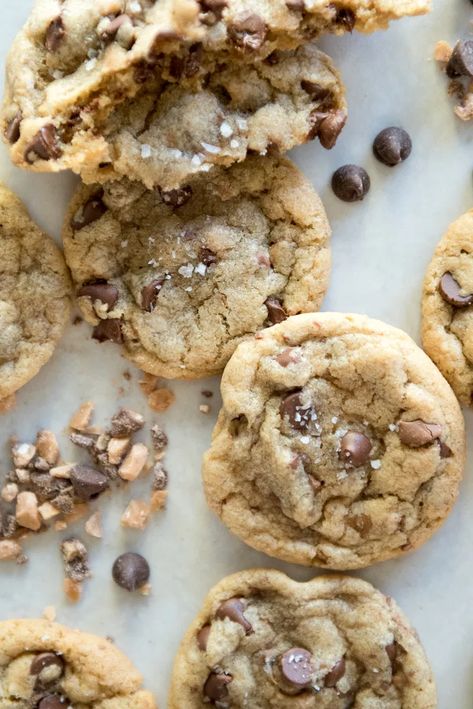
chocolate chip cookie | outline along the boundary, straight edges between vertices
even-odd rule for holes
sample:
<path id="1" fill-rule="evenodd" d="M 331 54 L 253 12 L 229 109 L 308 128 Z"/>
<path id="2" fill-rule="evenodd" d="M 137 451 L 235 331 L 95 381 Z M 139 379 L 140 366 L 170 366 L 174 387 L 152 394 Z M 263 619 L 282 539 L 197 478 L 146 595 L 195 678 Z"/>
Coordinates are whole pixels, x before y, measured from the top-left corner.
<path id="1" fill-rule="evenodd" d="M 449 382 L 462 403 L 471 406 L 473 402 L 473 210 L 470 210 L 451 225 L 447 232 L 438 244 L 424 280 L 422 307 L 422 338 L 424 348 Z"/>
<path id="2" fill-rule="evenodd" d="M 100 341 L 110 340 L 121 344 L 125 355 L 142 369 L 155 375 L 173 378 L 196 378 L 221 372 L 238 343 L 257 330 L 284 319 L 290 314 L 317 310 L 326 291 L 330 261 L 329 242 L 330 230 L 322 203 L 307 180 L 294 165 L 285 159 L 251 157 L 243 163 L 228 169 L 217 168 L 208 176 L 195 176 L 178 191 L 147 190 L 141 183 L 124 180 L 99 186 L 82 186 L 70 205 L 63 232 L 66 258 L 76 284 L 78 301 L 86 319 L 94 325 L 94 338 Z"/>
<path id="3" fill-rule="evenodd" d="M 370 31 L 387 26 L 389 21 L 407 15 L 421 14 L 429 10 L 431 0 L 346 0 L 341 4 L 323 0 L 314 2 L 307 0 L 264 0 L 256 5 L 252 0 L 37 0 L 29 19 L 17 37 L 10 53 L 2 118 L 2 132 L 10 146 L 10 154 L 16 164 L 40 171 L 56 171 L 68 168 L 81 173 L 92 165 L 106 167 L 115 160 L 114 147 L 103 134 L 106 126 L 113 126 L 113 113 L 121 103 L 150 94 L 159 102 L 161 94 L 176 85 L 190 92 L 198 91 L 213 81 L 219 87 L 215 75 L 223 68 L 227 72 L 234 68 L 237 76 L 244 74 L 247 67 L 270 59 L 276 50 L 292 50 L 322 32 Z M 324 108 L 311 127 L 312 133 L 321 132 L 321 122 L 330 119 L 324 130 L 334 134 L 332 122 L 340 119 Z M 207 120 L 214 130 L 215 116 L 209 109 L 204 95 L 198 114 L 200 120 Z M 133 122 L 132 139 L 135 124 L 141 122 L 144 105 L 140 100 L 140 116 Z M 240 106 L 230 91 L 230 101 L 236 110 Z M 210 133 L 204 142 L 217 148 Z M 220 103 L 229 98 L 221 86 Z M 287 108 L 287 100 L 280 96 L 281 109 Z M 181 137 L 174 124 L 175 141 Z M 177 96 L 175 112 L 181 111 Z M 148 109 L 152 116 L 154 105 L 150 103 Z M 126 137 L 121 134 L 118 149 Z"/>
<path id="4" fill-rule="evenodd" d="M 0 184 L 0 400 L 6 399 L 35 376 L 52 355 L 68 319 L 70 311 L 70 281 L 62 254 L 51 239 L 47 236 L 33 223 L 21 202 L 10 190 Z"/>
<path id="5" fill-rule="evenodd" d="M 259 334 L 239 346 L 226 368 L 222 380 L 223 407 L 214 432 L 212 445 L 205 457 L 203 475 L 208 504 L 233 532 L 253 547 L 275 557 L 302 564 L 341 569 L 361 567 L 406 553 L 424 543 L 444 520 L 456 498 L 465 460 L 464 426 L 461 412 L 451 389 L 431 361 L 404 332 L 364 316 L 326 313 L 297 315 Z"/>
<path id="6" fill-rule="evenodd" d="M 184 638 L 175 662 L 169 709 L 203 709 L 211 705 L 224 709 L 277 709 L 319 707 L 334 709 L 381 707 L 385 709 L 433 709 L 437 706 L 435 687 L 430 666 L 416 633 L 392 599 L 385 596 L 365 581 L 344 576 L 318 577 L 306 583 L 297 583 L 278 571 L 257 569 L 240 572 L 222 580 L 208 595 L 202 610 Z"/>
<path id="7" fill-rule="evenodd" d="M 156 704 L 150 692 L 141 689 L 142 677 L 128 659 L 113 645 L 107 640 L 43 620 L 12 620 L 0 622 L 0 701 L 2 709 L 63 709 L 67 707 L 81 709 L 156 709 Z"/>

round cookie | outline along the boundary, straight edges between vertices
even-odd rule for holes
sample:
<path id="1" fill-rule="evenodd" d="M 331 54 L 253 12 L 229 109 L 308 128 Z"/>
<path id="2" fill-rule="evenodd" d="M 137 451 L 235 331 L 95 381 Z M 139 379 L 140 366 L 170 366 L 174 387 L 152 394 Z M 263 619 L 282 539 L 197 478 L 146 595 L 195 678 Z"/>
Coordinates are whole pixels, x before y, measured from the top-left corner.
<path id="1" fill-rule="evenodd" d="M 32 13 L 15 40 L 9 55 L 1 131 L 10 146 L 10 154 L 15 164 L 38 171 L 56 171 L 70 168 L 79 173 L 93 165 L 113 161 L 109 144 L 103 136 L 104 128 L 119 104 L 151 92 L 157 97 L 167 87 L 177 84 L 189 91 L 200 91 L 223 66 L 237 67 L 243 76 L 247 67 L 267 59 L 274 51 L 294 49 L 322 32 L 370 31 L 386 26 L 391 19 L 428 12 L 431 0 L 344 0 L 342 8 L 329 0 L 313 2 L 273 0 L 240 0 L 37 0 Z M 202 107 L 199 114 L 204 118 L 208 115 Z M 209 122 L 215 117 L 210 113 Z"/>
<path id="2" fill-rule="evenodd" d="M 39 370 L 51 357 L 67 323 L 70 312 L 70 280 L 62 254 L 53 241 L 34 224 L 20 200 L 7 188 L 0 184 L 0 400 L 5 400 L 36 375 Z"/>
<path id="3" fill-rule="evenodd" d="M 78 302 L 87 320 L 95 325 L 94 337 L 102 341 L 107 339 L 122 343 L 124 354 L 140 368 L 157 376 L 189 379 L 219 373 L 238 344 L 250 334 L 291 314 L 315 310 L 319 307 L 327 286 L 330 263 L 329 240 L 330 230 L 322 203 L 307 180 L 293 164 L 284 159 L 252 157 L 243 163 L 226 170 L 218 168 L 208 177 L 195 176 L 182 189 L 168 192 L 149 191 L 140 183 L 125 181 L 105 184 L 103 188 L 81 186 L 67 214 L 63 233 L 66 258 L 77 287 Z"/>
<path id="4" fill-rule="evenodd" d="M 142 677 L 127 658 L 111 643 L 107 640 L 43 620 L 11 620 L 0 623 L 0 702 L 3 709 L 58 709 L 69 707 L 76 709 L 156 709 L 156 704 L 151 693 L 142 689 Z"/>
<path id="5" fill-rule="evenodd" d="M 225 709 L 242 709 L 250 706 L 255 709 L 307 709 L 311 707 L 334 709 L 381 707 L 385 709 L 434 709 L 437 705 L 435 687 L 430 666 L 416 633 L 392 599 L 385 596 L 368 583 L 359 579 L 342 576 L 319 577 L 305 583 L 297 583 L 278 571 L 257 569 L 240 572 L 224 579 L 210 591 L 199 614 L 184 638 L 175 661 L 168 709 L 204 709 L 210 705 Z"/>
<path id="6" fill-rule="evenodd" d="M 426 273 L 423 289 L 422 308 L 422 335 L 423 347 L 439 368 L 451 385 L 461 403 L 471 406 L 473 402 L 473 210 L 470 210 L 452 224 L 438 245 Z"/>
<path id="7" fill-rule="evenodd" d="M 204 458 L 203 478 L 208 503 L 228 527 L 252 547 L 286 561 L 337 569 L 358 568 L 397 556 L 418 547 L 429 538 L 446 517 L 457 496 L 465 458 L 464 426 L 461 411 L 450 387 L 424 352 L 404 332 L 361 315 L 323 313 L 299 315 L 256 335 L 254 339 L 240 345 L 226 367 L 222 381 L 223 404 L 213 436 L 212 446 Z"/>

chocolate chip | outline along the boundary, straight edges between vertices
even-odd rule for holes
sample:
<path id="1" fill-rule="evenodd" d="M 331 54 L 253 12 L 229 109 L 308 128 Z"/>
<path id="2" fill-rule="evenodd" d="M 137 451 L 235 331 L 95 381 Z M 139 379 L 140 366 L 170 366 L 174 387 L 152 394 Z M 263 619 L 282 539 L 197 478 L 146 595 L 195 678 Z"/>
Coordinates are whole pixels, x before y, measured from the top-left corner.
<path id="1" fill-rule="evenodd" d="M 430 444 L 441 437 L 442 428 L 439 424 L 431 423 L 427 423 L 419 419 L 412 421 L 400 421 L 398 425 L 399 431 L 399 438 L 403 444 L 411 448 L 419 448 Z"/>
<path id="2" fill-rule="evenodd" d="M 351 9 L 339 8 L 336 11 L 335 22 L 343 27 L 347 31 L 352 32 L 355 26 L 356 22 L 356 15 Z"/>
<path id="3" fill-rule="evenodd" d="M 238 18 L 228 29 L 229 35 L 234 44 L 242 50 L 246 52 L 250 52 L 257 51 L 263 44 L 266 38 L 267 32 L 267 28 L 265 23 L 261 17 L 252 13 L 241 17 L 238 21 Z"/>
<path id="4" fill-rule="evenodd" d="M 321 144 L 324 148 L 329 149 L 333 148 L 336 143 L 337 139 L 346 123 L 347 115 L 344 110 L 339 110 L 331 112 L 322 112 L 317 109 L 311 113 L 309 118 L 310 128 L 308 135 L 308 140 L 312 140 L 318 136 Z"/>
<path id="5" fill-rule="evenodd" d="M 54 52 L 58 49 L 63 40 L 66 33 L 64 23 L 60 15 L 50 22 L 45 35 L 44 45 L 47 51 Z"/>
<path id="6" fill-rule="evenodd" d="M 252 626 L 244 616 L 245 604 L 240 598 L 231 598 L 220 605 L 216 613 L 216 617 L 220 619 L 228 618 L 232 621 L 241 625 L 247 635 L 253 632 Z"/>
<path id="7" fill-rule="evenodd" d="M 372 449 L 372 445 L 370 439 L 363 434 L 354 431 L 350 431 L 345 434 L 341 440 L 341 448 L 339 454 L 340 457 L 343 462 L 354 467 L 359 467 L 367 463 L 369 459 L 369 455 Z"/>
<path id="8" fill-rule="evenodd" d="M 310 96 L 312 100 L 317 101 L 321 101 L 327 98 L 331 93 L 329 89 L 323 87 L 319 84 L 315 82 L 308 80 L 301 80 L 301 88 Z"/>
<path id="9" fill-rule="evenodd" d="M 71 470 L 70 479 L 74 489 L 75 494 L 82 500 L 86 501 L 103 492 L 108 488 L 109 482 L 106 476 L 101 472 L 93 468 L 86 465 L 77 465 Z"/>
<path id="10" fill-rule="evenodd" d="M 174 208 L 178 208 L 182 206 L 188 202 L 192 198 L 193 191 L 191 186 L 184 186 L 180 188 L 167 191 L 160 191 L 161 197 L 164 203 L 168 206 Z"/>
<path id="11" fill-rule="evenodd" d="M 106 40 L 113 39 L 116 35 L 121 27 L 127 22 L 131 22 L 130 17 L 126 14 L 121 14 L 113 18 L 110 18 L 110 22 L 101 32 L 101 37 Z"/>
<path id="12" fill-rule="evenodd" d="M 165 277 L 160 277 L 155 279 L 148 284 L 142 288 L 141 295 L 141 306 L 144 311 L 148 312 L 152 312 L 156 305 L 159 294 L 165 281 Z"/>
<path id="13" fill-rule="evenodd" d="M 291 11 L 302 11 L 305 9 L 304 2 L 303 0 L 286 0 L 286 4 L 287 8 Z"/>
<path id="14" fill-rule="evenodd" d="M 139 554 L 132 552 L 127 552 L 118 557 L 113 565 L 112 572 L 114 581 L 121 587 L 131 592 L 140 588 L 147 583 L 150 577 L 150 568 L 148 563 L 144 557 Z"/>
<path id="15" fill-rule="evenodd" d="M 344 676 L 346 668 L 346 663 L 344 658 L 341 658 L 334 666 L 330 672 L 325 676 L 324 681 L 325 687 L 330 688 L 335 687 L 339 680 Z"/>
<path id="16" fill-rule="evenodd" d="M 392 664 L 395 660 L 396 660 L 398 652 L 398 645 L 396 641 L 395 640 L 384 648 Z"/>
<path id="17" fill-rule="evenodd" d="M 119 344 L 123 342 L 123 337 L 121 329 L 121 319 L 109 319 L 101 320 L 99 324 L 95 328 L 94 326 L 92 337 L 99 342 L 102 343 L 106 341 L 110 341 Z"/>
<path id="18" fill-rule="evenodd" d="M 352 528 L 356 530 L 361 536 L 365 536 L 369 533 L 373 526 L 371 518 L 367 515 L 362 513 L 353 515 L 347 518 L 347 524 Z"/>
<path id="19" fill-rule="evenodd" d="M 47 161 L 51 159 L 58 159 L 62 154 L 62 150 L 59 146 L 57 140 L 57 128 L 52 124 L 47 124 L 39 130 L 25 150 L 24 156 L 27 163 L 33 164 L 37 158 Z"/>
<path id="20" fill-rule="evenodd" d="M 462 76 L 473 78 L 473 40 L 468 40 L 464 41 L 459 41 L 455 46 L 446 68 L 447 75 L 451 78 L 456 78 Z"/>
<path id="21" fill-rule="evenodd" d="M 285 348 L 282 352 L 278 354 L 275 358 L 279 365 L 283 367 L 287 367 L 291 364 L 297 362 L 299 358 L 292 348 Z"/>
<path id="22" fill-rule="evenodd" d="M 370 179 L 368 173 L 361 167 L 349 164 L 341 167 L 335 172 L 332 178 L 332 188 L 336 196 L 343 201 L 352 202 L 363 200 L 370 188 Z"/>
<path id="23" fill-rule="evenodd" d="M 391 167 L 395 166 L 406 160 L 412 152 L 412 142 L 410 136 L 404 129 L 397 127 L 388 127 L 380 132 L 376 137 L 373 144 L 373 148 L 374 154 L 380 162 Z"/>
<path id="24" fill-rule="evenodd" d="M 112 437 L 127 437 L 143 428 L 144 424 L 144 417 L 140 414 L 130 409 L 122 408 L 118 413 L 114 415 L 111 421 L 111 433 Z"/>
<path id="25" fill-rule="evenodd" d="M 284 653 L 280 659 L 280 663 L 281 671 L 285 679 L 291 684 L 297 687 L 306 687 L 311 681 L 311 677 L 314 670 L 311 661 L 313 656 L 307 650 L 300 648 L 292 648 Z"/>
<path id="26" fill-rule="evenodd" d="M 303 431 L 307 429 L 314 413 L 312 408 L 303 404 L 300 390 L 296 390 L 287 395 L 281 402 L 280 407 L 280 415 L 282 419 L 287 418 L 292 427 L 298 430 Z"/>
<path id="27" fill-rule="evenodd" d="M 450 272 L 446 272 L 442 277 L 439 283 L 439 290 L 441 295 L 444 300 L 455 307 L 460 308 L 467 307 L 473 304 L 473 294 L 462 295 L 460 285 Z"/>
<path id="28" fill-rule="evenodd" d="M 108 283 L 103 279 L 97 279 L 83 284 L 76 295 L 79 297 L 90 297 L 93 303 L 97 300 L 108 306 L 109 310 L 113 308 L 117 302 L 119 295 L 117 287 Z"/>
<path id="29" fill-rule="evenodd" d="M 211 12 L 215 15 L 217 19 L 221 19 L 224 10 L 227 6 L 227 0 L 198 0 L 201 7 L 204 12 Z"/>
<path id="30" fill-rule="evenodd" d="M 49 695 L 42 698 L 37 706 L 38 709 L 64 709 L 68 706 L 69 702 L 67 701 L 63 701 L 59 695 Z"/>
<path id="31" fill-rule="evenodd" d="M 99 219 L 107 210 L 107 208 L 103 201 L 103 190 L 100 191 L 91 196 L 85 204 L 81 206 L 74 216 L 71 221 L 71 227 L 77 231 Z"/>
<path id="32" fill-rule="evenodd" d="M 224 700 L 228 697 L 228 690 L 227 685 L 231 683 L 233 678 L 231 675 L 225 672 L 218 672 L 214 671 L 209 674 L 203 688 L 203 693 L 206 698 L 211 700 L 212 702 Z"/>
<path id="33" fill-rule="evenodd" d="M 30 668 L 30 675 L 40 675 L 45 668 L 54 667 L 58 668 L 58 673 L 56 679 L 63 673 L 64 665 L 62 658 L 55 654 L 50 652 L 46 652 L 38 655 L 32 661 Z"/>
<path id="34" fill-rule="evenodd" d="M 277 324 L 282 322 L 286 320 L 288 316 L 281 303 L 280 300 L 274 297 L 268 297 L 265 302 L 267 308 L 269 321 L 273 324 Z"/>
<path id="35" fill-rule="evenodd" d="M 214 264 L 218 261 L 217 255 L 212 251 L 206 248 L 201 248 L 199 254 L 199 260 L 205 265 L 209 267 Z"/>
<path id="36" fill-rule="evenodd" d="M 16 115 L 8 122 L 5 131 L 5 136 L 7 140 L 10 144 L 16 143 L 20 137 L 20 130 L 22 118 L 22 114 L 19 110 Z"/>
<path id="37" fill-rule="evenodd" d="M 449 458 L 453 456 L 453 452 L 447 444 L 440 440 L 437 442 L 439 443 L 440 451 L 440 457 L 444 459 Z"/>
<path id="38" fill-rule="evenodd" d="M 197 635 L 197 642 L 198 646 L 201 651 L 205 652 L 207 648 L 208 640 L 211 628 L 211 624 L 207 624 L 201 628 Z"/>

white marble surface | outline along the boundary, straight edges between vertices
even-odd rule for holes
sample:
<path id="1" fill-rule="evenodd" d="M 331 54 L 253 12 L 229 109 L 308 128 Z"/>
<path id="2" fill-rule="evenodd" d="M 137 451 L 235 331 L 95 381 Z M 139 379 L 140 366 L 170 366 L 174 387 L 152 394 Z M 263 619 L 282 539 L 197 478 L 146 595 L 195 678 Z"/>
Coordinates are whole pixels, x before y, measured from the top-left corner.
<path id="1" fill-rule="evenodd" d="M 334 151 L 327 153 L 315 144 L 294 150 L 294 158 L 312 179 L 325 201 L 333 227 L 333 279 L 323 308 L 367 313 L 405 329 L 418 340 L 420 291 L 423 273 L 433 248 L 446 226 L 472 204 L 473 125 L 463 125 L 453 117 L 445 92 L 445 83 L 431 58 L 437 39 L 452 40 L 467 30 L 467 21 L 473 10 L 468 0 L 434 0 L 435 10 L 430 17 L 400 22 L 384 34 L 325 39 L 321 45 L 335 56 L 347 83 L 351 120 Z M 211 416 L 199 414 L 200 390 L 211 386 L 217 392 L 218 382 L 173 383 L 178 402 L 161 418 L 172 440 L 167 463 L 171 478 L 169 507 L 142 536 L 120 530 L 118 520 L 132 489 L 100 500 L 107 525 L 103 542 L 90 542 L 93 578 L 87 585 L 82 603 L 74 607 L 64 603 L 57 534 L 50 533 L 27 544 L 31 562 L 23 568 L 7 564 L 0 567 L 0 617 L 38 616 L 46 605 L 56 605 L 59 620 L 103 635 L 111 635 L 144 672 L 147 686 L 156 692 L 161 707 L 165 706 L 172 659 L 182 633 L 198 609 L 209 586 L 226 574 L 252 565 L 279 566 L 301 580 L 314 574 L 310 570 L 286 566 L 252 551 L 230 535 L 206 509 L 200 485 L 200 458 L 209 441 L 218 399 L 214 397 Z M 459 502 L 444 528 L 421 550 L 400 561 L 381 564 L 359 574 L 396 598 L 417 627 L 433 664 L 438 684 L 440 709 L 471 709 L 473 692 L 473 616 L 471 609 L 473 570 L 471 543 L 473 536 L 473 469 L 469 460 Z M 147 410 L 137 385 L 137 375 L 127 383 L 121 376 L 127 365 L 114 347 L 91 342 L 87 325 L 70 328 L 54 359 L 19 395 L 17 409 L 0 419 L 1 471 L 8 467 L 7 437 L 14 433 L 26 439 L 44 425 L 60 432 L 79 401 L 92 397 L 98 404 L 98 421 L 111 414 L 120 403 Z M 37 176 L 13 169 L 2 146 L 0 160 L 0 177 L 21 195 L 40 224 L 58 236 L 65 202 L 75 183 L 69 175 Z M 115 556 L 127 549 L 140 550 L 152 565 L 153 594 L 147 599 L 124 593 L 111 582 L 110 570 Z M 371 140 L 382 127 L 394 124 L 403 125 L 412 135 L 415 150 L 407 163 L 393 171 L 375 162 L 371 154 Z M 336 200 L 329 189 L 330 175 L 339 165 L 354 161 L 367 167 L 372 179 L 372 192 L 363 203 L 348 206 Z M 3 0 L 0 30 L 0 59 L 2 63 L 11 40 L 27 14 L 31 0 Z M 469 439 L 473 430 L 473 416 L 466 414 Z M 118 387 L 126 385 L 122 397 Z"/>

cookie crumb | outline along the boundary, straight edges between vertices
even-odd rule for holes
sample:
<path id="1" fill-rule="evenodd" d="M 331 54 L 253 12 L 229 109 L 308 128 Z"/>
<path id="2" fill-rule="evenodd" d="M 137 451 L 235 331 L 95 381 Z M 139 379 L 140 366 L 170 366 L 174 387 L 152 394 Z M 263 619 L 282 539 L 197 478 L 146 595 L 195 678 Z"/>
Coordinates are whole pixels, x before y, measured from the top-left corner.
<path id="1" fill-rule="evenodd" d="M 210 413 L 211 407 L 210 409 L 210 405 L 206 404 L 203 404 L 199 405 L 199 411 L 204 414 L 206 414 Z"/>
<path id="2" fill-rule="evenodd" d="M 153 411 L 159 412 L 163 412 L 167 410 L 174 403 L 175 399 L 175 394 L 169 389 L 163 387 L 153 390 L 148 396 L 148 404 Z"/>
<path id="3" fill-rule="evenodd" d="M 0 540 L 0 561 L 4 561 L 17 560 L 22 554 L 22 549 L 21 545 L 17 542 L 12 540 Z"/>
<path id="4" fill-rule="evenodd" d="M 88 519 L 85 524 L 85 529 L 86 533 L 95 538 L 102 538 L 103 535 L 101 519 L 101 514 L 99 510 L 91 515 Z"/>
<path id="5" fill-rule="evenodd" d="M 17 395 L 13 394 L 1 400 L 0 401 L 0 414 L 8 413 L 10 411 L 15 407 L 16 403 L 16 396 Z"/>
<path id="6" fill-rule="evenodd" d="M 42 616 L 44 619 L 50 622 L 54 622 L 55 621 L 57 616 L 55 607 L 53 606 L 46 606 L 43 611 Z"/>
<path id="7" fill-rule="evenodd" d="M 152 513 L 156 512 L 166 508 L 167 499 L 168 493 L 166 490 L 156 490 L 152 492 L 150 506 Z"/>

